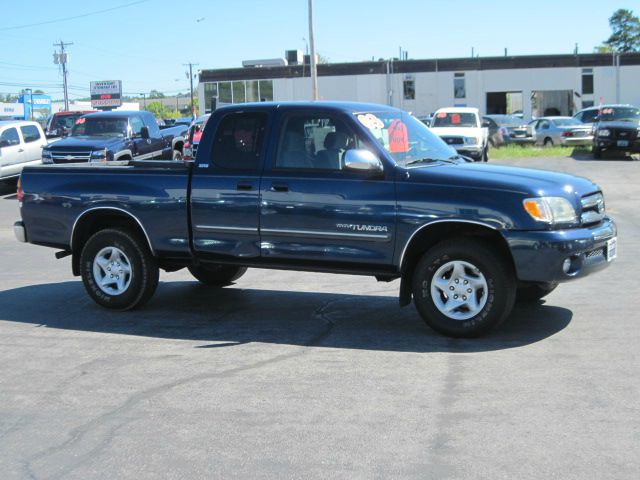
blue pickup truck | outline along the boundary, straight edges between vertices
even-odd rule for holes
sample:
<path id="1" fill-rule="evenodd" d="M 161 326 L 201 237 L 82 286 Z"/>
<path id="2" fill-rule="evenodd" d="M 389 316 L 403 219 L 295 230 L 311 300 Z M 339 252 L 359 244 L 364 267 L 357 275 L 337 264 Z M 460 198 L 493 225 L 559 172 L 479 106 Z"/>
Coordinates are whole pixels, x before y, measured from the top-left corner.
<path id="1" fill-rule="evenodd" d="M 185 267 L 201 282 L 218 288 L 230 284 L 251 267 L 368 275 L 383 281 L 400 279 L 399 298 L 401 307 L 413 301 L 426 324 L 446 335 L 465 337 L 481 335 L 507 318 L 516 300 L 538 300 L 560 284 L 606 267 L 616 256 L 616 226 L 606 213 L 601 188 L 584 178 L 538 170 L 469 163 L 407 112 L 381 105 L 335 102 L 245 104 L 217 109 L 207 124 L 194 162 L 132 162 L 128 165 L 81 164 L 28 167 L 22 173 L 18 194 L 22 219 L 13 226 L 19 240 L 59 249 L 58 258 L 71 254 L 73 274 L 81 276 L 88 294 L 101 306 L 121 310 L 135 308 L 150 299 L 158 283 L 159 269 L 174 271 Z"/>
<path id="2" fill-rule="evenodd" d="M 42 150 L 42 160 L 44 164 L 91 162 L 102 162 L 159 159 L 182 159 L 183 147 L 188 126 L 184 125 L 161 129 L 152 113 L 145 111 L 116 111 L 87 113 L 76 120 L 68 135 L 62 139 L 51 143 Z"/>

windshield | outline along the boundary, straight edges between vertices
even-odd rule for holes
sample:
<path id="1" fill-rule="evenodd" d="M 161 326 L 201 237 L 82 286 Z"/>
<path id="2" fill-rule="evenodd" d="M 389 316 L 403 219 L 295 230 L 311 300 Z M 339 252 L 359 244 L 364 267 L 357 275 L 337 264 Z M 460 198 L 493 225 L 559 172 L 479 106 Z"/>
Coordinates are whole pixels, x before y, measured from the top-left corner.
<path id="1" fill-rule="evenodd" d="M 367 112 L 354 114 L 358 121 L 367 128 L 370 132 L 400 166 L 406 167 L 412 164 L 442 161 L 450 161 L 457 156 L 457 152 L 429 130 L 423 123 L 407 113 L 394 111 L 384 111 L 382 112 Z"/>
<path id="2" fill-rule="evenodd" d="M 51 130 L 59 130 L 63 129 L 65 130 L 69 130 L 73 127 L 77 120 L 83 114 L 78 114 L 76 115 L 70 115 L 54 116 L 53 123 L 51 126 Z"/>
<path id="3" fill-rule="evenodd" d="M 475 114 L 471 113 L 445 112 L 439 112 L 432 118 L 432 127 L 477 127 L 478 125 L 477 119 Z"/>
<path id="4" fill-rule="evenodd" d="M 558 126 L 568 126 L 581 125 L 583 124 L 576 119 L 574 118 L 556 118 L 552 121 Z"/>
<path id="5" fill-rule="evenodd" d="M 126 118 L 82 117 L 77 120 L 70 136 L 110 136 L 125 137 L 127 134 L 127 129 L 128 123 Z"/>
<path id="6" fill-rule="evenodd" d="M 632 107 L 609 107 L 607 108 L 603 108 L 600 112 L 600 121 L 627 121 L 640 122 L 640 109 Z"/>

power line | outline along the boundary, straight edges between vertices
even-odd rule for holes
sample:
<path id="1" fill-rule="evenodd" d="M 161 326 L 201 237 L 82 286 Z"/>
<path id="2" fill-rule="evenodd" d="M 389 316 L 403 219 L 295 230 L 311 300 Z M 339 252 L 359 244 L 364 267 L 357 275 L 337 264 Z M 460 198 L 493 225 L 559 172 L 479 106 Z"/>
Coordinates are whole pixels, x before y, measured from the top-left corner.
<path id="1" fill-rule="evenodd" d="M 35 23 L 21 25 L 9 27 L 0 28 L 0 31 L 4 31 L 20 29 L 38 26 L 66 21 L 76 19 L 108 12 L 147 2 L 149 0 L 138 0 L 140 1 L 133 2 L 126 4 L 102 10 L 96 11 L 74 16 L 69 17 L 65 17 L 47 21 Z"/>

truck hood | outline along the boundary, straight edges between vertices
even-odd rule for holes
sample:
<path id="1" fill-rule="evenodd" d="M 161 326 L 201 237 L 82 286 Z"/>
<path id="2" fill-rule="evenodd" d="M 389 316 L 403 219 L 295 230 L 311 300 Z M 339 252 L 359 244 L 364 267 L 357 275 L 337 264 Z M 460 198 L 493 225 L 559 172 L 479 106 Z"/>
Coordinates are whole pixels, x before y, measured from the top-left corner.
<path id="1" fill-rule="evenodd" d="M 482 135 L 482 129 L 478 127 L 435 127 L 430 129 L 433 133 L 439 136 L 462 136 L 473 137 L 475 138 Z"/>
<path id="2" fill-rule="evenodd" d="M 575 205 L 579 204 L 580 197 L 600 190 L 598 186 L 586 178 L 544 170 L 479 163 L 459 163 L 436 166 L 412 168 L 407 170 L 410 181 L 454 188 L 484 189 L 488 191 L 502 191 L 520 194 L 524 197 L 553 196 L 561 196 L 572 200 Z"/>
<path id="3" fill-rule="evenodd" d="M 68 137 L 61 139 L 45 148 L 52 150 L 70 148 L 84 148 L 98 150 L 115 146 L 121 143 L 127 139 L 123 137 L 84 136 L 76 136 L 72 137 Z"/>

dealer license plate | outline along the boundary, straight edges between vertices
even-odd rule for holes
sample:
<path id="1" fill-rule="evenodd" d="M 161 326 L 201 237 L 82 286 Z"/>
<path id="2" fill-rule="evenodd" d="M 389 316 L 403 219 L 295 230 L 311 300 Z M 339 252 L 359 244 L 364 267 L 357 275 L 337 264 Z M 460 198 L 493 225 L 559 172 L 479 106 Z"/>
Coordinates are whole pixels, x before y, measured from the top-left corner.
<path id="1" fill-rule="evenodd" d="M 607 251 L 606 258 L 607 256 L 607 261 L 611 261 L 617 257 L 617 237 L 615 237 L 607 241 Z"/>
<path id="2" fill-rule="evenodd" d="M 617 146 L 620 147 L 625 147 L 629 146 L 629 141 L 627 140 L 618 140 L 617 142 Z"/>

